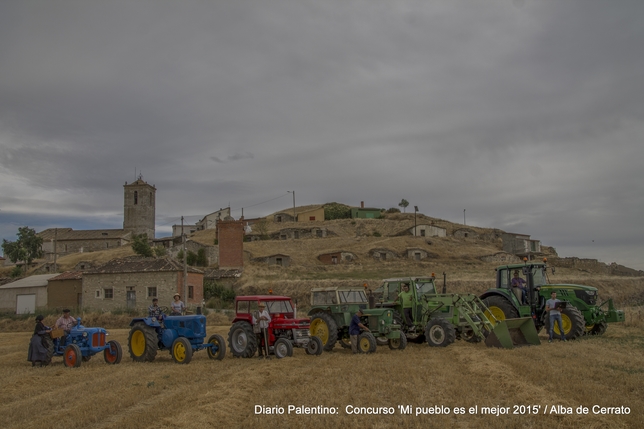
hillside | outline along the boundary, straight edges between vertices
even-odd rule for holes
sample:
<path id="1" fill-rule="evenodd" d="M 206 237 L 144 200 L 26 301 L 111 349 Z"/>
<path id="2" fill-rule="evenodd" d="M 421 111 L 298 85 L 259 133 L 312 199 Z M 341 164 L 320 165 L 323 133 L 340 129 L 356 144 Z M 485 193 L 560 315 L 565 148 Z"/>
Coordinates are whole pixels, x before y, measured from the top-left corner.
<path id="1" fill-rule="evenodd" d="M 308 232 L 313 228 L 323 228 L 327 236 L 287 240 L 271 239 L 244 243 L 245 263 L 243 274 L 233 285 L 238 294 L 265 292 L 271 289 L 276 293 L 291 295 L 303 303 L 307 302 L 309 290 L 313 287 L 327 285 L 361 285 L 365 283 L 375 289 L 383 278 L 410 275 L 423 275 L 436 274 L 438 284 L 442 285 L 444 272 L 447 277 L 448 291 L 480 293 L 494 284 L 494 267 L 502 264 L 520 262 L 519 258 L 502 252 L 501 230 L 466 226 L 418 214 L 415 223 L 437 226 L 446 229 L 446 237 L 413 237 L 409 231 L 414 225 L 414 214 L 386 214 L 385 219 L 345 219 L 320 222 L 268 222 L 267 235 L 277 237 L 280 231 L 295 229 Z M 631 305 L 644 304 L 644 274 L 621 266 L 608 265 L 592 260 L 577 260 L 573 258 L 559 258 L 554 248 L 542 245 L 542 253 L 557 270 L 550 278 L 554 282 L 585 284 L 598 287 L 602 295 L 611 295 L 619 303 Z M 102 251 L 70 255 L 58 259 L 59 271 L 71 270 L 81 261 L 88 261 L 98 265 L 113 259 L 134 254 L 129 246 Z M 327 265 L 318 260 L 319 255 L 339 251 L 351 253 L 354 259 L 349 262 L 343 261 L 336 265 Z M 215 230 L 203 230 L 194 234 L 189 239 L 206 245 L 213 245 L 215 237 Z M 276 254 L 287 255 L 290 259 L 290 266 L 269 266 L 260 259 Z M 407 250 L 411 248 L 427 252 L 427 259 L 415 260 L 407 257 Z M 380 261 L 372 255 L 373 250 L 390 252 L 394 257 L 390 260 Z M 468 238 L 461 234 L 453 235 L 459 231 L 468 231 Z"/>

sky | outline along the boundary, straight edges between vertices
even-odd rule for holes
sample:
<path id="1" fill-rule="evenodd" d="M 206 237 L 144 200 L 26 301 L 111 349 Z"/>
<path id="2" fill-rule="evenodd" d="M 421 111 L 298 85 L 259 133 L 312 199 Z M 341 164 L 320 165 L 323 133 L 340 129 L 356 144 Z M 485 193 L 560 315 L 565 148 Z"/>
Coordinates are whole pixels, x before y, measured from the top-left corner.
<path id="1" fill-rule="evenodd" d="M 115 1 L 111 2 L 7 0 L 0 2 L 0 238 L 15 240 L 18 227 L 95 229 L 123 227 L 123 185 L 139 176 L 156 187 L 156 237 L 166 236 L 183 215 L 187 224 L 228 205 L 234 217 L 260 217 L 291 206 L 294 190 L 297 206 L 333 202 L 382 208 L 396 207 L 403 198 L 425 215 L 452 221 L 466 224 L 531 235 L 560 254 L 644 269 L 644 79 L 644 2 L 576 0 L 397 1 L 393 0 Z"/>

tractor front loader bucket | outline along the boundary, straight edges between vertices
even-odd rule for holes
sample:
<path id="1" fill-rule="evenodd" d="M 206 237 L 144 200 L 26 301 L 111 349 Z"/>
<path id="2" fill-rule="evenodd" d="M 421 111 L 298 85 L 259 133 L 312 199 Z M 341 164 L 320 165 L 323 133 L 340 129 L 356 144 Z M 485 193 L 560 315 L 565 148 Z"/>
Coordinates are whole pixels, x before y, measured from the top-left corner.
<path id="1" fill-rule="evenodd" d="M 515 319 L 506 319 L 502 321 L 497 321 L 492 332 L 486 337 L 485 344 L 489 347 L 494 347 L 510 349 L 530 345 L 541 345 L 533 320 L 530 318 L 517 318 Z"/>

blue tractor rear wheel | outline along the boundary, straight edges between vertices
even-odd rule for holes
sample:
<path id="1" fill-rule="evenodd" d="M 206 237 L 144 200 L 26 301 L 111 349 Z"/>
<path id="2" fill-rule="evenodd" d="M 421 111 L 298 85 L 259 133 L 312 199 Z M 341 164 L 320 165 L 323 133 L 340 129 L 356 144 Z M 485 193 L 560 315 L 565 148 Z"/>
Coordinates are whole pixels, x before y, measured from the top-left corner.
<path id="1" fill-rule="evenodd" d="M 153 361 L 155 359 L 158 349 L 156 333 L 154 329 L 141 322 L 134 324 L 129 334 L 128 345 L 130 355 L 133 360 L 139 362 Z"/>

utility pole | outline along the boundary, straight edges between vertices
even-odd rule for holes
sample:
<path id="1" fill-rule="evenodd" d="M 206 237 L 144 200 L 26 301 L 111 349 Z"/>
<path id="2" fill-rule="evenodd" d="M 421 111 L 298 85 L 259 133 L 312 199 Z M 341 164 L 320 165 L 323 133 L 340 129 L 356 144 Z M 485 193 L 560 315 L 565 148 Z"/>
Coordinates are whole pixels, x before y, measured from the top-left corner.
<path id="1" fill-rule="evenodd" d="M 466 225 L 466 216 L 465 218 L 466 213 L 466 209 L 463 210 L 464 218 L 464 225 Z"/>
<path id="2" fill-rule="evenodd" d="M 186 236 L 184 233 L 184 218 L 182 215 L 181 220 L 182 237 L 183 247 L 183 281 L 184 301 L 184 305 L 188 306 L 187 305 L 187 259 L 186 240 Z"/>
<path id="3" fill-rule="evenodd" d="M 292 191 L 287 191 L 288 193 L 292 193 L 293 195 L 293 214 L 294 222 L 298 221 L 297 220 L 296 215 L 295 196 L 295 192 L 294 190 Z"/>
<path id="4" fill-rule="evenodd" d="M 54 272 L 57 272 L 57 228 L 55 228 L 54 241 Z"/>
<path id="5" fill-rule="evenodd" d="M 414 216 L 414 236 L 418 235 L 417 234 L 416 230 L 417 226 L 417 218 L 416 218 L 418 210 L 418 206 L 414 206 L 415 211 Z"/>

